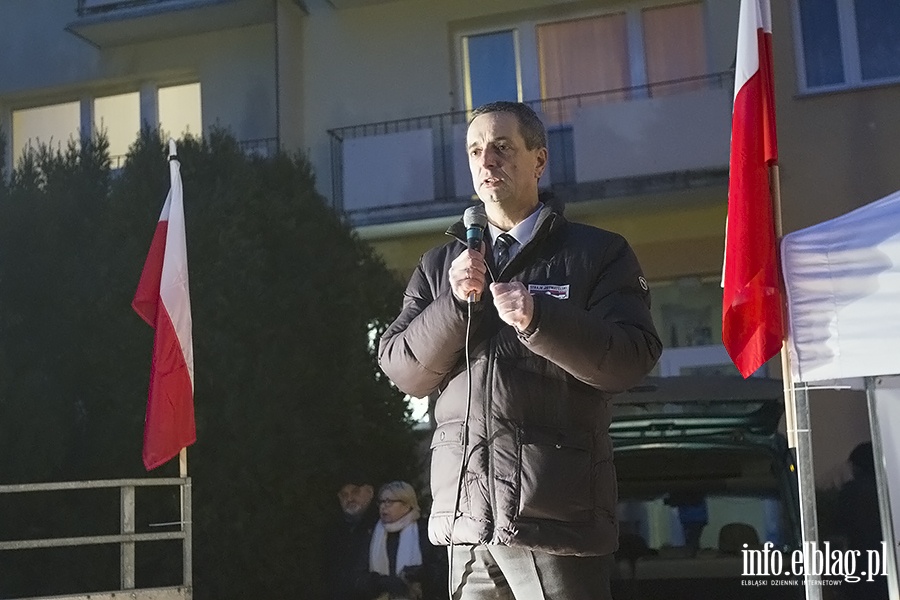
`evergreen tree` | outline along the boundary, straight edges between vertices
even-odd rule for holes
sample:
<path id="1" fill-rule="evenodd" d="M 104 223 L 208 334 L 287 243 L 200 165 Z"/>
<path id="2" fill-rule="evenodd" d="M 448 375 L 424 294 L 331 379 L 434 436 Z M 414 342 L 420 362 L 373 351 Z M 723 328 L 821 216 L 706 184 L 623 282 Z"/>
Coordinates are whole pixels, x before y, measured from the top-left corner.
<path id="1" fill-rule="evenodd" d="M 189 450 L 193 495 L 195 598 L 317 597 L 321 528 L 336 507 L 337 474 L 365 459 L 378 479 L 417 479 L 418 467 L 408 410 L 402 395 L 379 373 L 371 344 L 399 308 L 401 287 L 382 262 L 315 193 L 313 173 L 304 157 L 280 154 L 271 159 L 247 158 L 230 135 L 217 130 L 203 140 L 186 138 L 178 146 L 184 189 L 195 362 L 195 404 L 198 440 Z M 169 184 L 166 146 L 155 131 L 143 131 L 120 172 L 112 172 L 104 136 L 55 152 L 43 146 L 20 159 L 0 197 L 0 456 L 18 458 L 0 462 L 0 483 L 142 476 L 141 444 L 153 332 L 129 307 Z M 97 533 L 87 526 L 116 527 L 118 503 L 76 494 L 74 500 L 46 499 L 46 508 L 57 516 L 45 519 L 34 537 Z M 97 591 L 117 581 L 117 547 L 107 573 L 70 563 L 57 581 L 48 581 L 46 564 L 39 568 L 41 589 L 15 590 L 24 594 Z M 180 582 L 180 551 L 174 543 L 138 547 L 138 586 Z M 177 493 L 174 488 L 138 498 L 138 530 L 177 515 Z M 94 562 L 110 553 L 108 549 L 75 551 Z M 148 476 L 177 476 L 176 460 Z"/>

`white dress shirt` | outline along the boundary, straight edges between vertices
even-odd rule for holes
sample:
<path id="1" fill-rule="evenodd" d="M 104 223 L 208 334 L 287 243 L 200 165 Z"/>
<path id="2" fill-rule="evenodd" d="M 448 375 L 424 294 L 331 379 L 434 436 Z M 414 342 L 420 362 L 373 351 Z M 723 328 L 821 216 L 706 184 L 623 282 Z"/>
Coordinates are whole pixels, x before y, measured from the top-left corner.
<path id="1" fill-rule="evenodd" d="M 515 243 L 511 244 L 508 251 L 508 261 L 511 261 L 523 246 L 528 243 L 533 236 L 539 213 L 544 204 L 538 203 L 534 211 L 524 220 L 506 232 L 490 223 L 488 223 L 488 229 L 491 241 L 491 246 L 494 253 L 495 265 L 497 261 L 496 249 L 497 247 L 496 241 L 499 235 L 503 233 L 507 233 L 515 239 Z"/>

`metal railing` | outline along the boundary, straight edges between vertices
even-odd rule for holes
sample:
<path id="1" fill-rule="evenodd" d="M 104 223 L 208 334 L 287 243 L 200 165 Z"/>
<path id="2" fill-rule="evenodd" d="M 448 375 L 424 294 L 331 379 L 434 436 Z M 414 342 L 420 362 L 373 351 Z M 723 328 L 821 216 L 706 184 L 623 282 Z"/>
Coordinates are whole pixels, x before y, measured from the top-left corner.
<path id="1" fill-rule="evenodd" d="M 105 13 L 118 10 L 146 6 L 164 4 L 184 4 L 183 0 L 77 0 L 77 13 L 79 17 L 90 15 Z"/>
<path id="2" fill-rule="evenodd" d="M 107 488 L 120 488 L 119 534 L 35 539 L 0 540 L 0 551 L 14 551 L 44 548 L 57 548 L 112 544 L 118 544 L 120 548 L 120 589 L 106 593 L 90 592 L 89 597 L 93 599 L 112 598 L 124 591 L 128 591 L 131 598 L 155 598 L 190 599 L 192 595 L 192 514 L 191 478 L 161 478 L 103 480 L 24 484 L 0 485 L 0 495 L 10 494 L 84 490 Z M 144 591 L 135 588 L 135 544 L 164 540 L 182 540 L 182 585 L 174 588 L 156 588 Z M 180 530 L 143 533 L 136 532 L 135 513 L 135 498 L 137 487 L 179 486 L 180 495 L 180 520 L 166 525 L 178 525 Z M 65 597 L 80 598 L 89 596 L 84 594 Z"/>
<path id="3" fill-rule="evenodd" d="M 237 142 L 238 147 L 241 152 L 248 157 L 269 158 L 274 156 L 280 151 L 280 143 L 279 138 L 275 137 L 246 140 L 241 140 Z M 120 154 L 116 155 L 110 155 L 110 168 L 114 173 L 120 171 L 125 165 L 128 158 L 128 154 Z"/>
<path id="4" fill-rule="evenodd" d="M 433 198 L 430 203 L 455 204 L 459 199 L 454 192 L 453 173 L 453 127 L 466 122 L 467 111 L 451 112 L 351 126 L 328 130 L 331 141 L 332 198 L 334 208 L 347 214 L 365 217 L 366 212 L 379 209 L 345 210 L 343 202 L 344 195 L 343 184 L 343 144 L 344 140 L 373 136 L 380 136 L 426 129 L 433 132 L 435 140 L 432 156 L 436 181 Z M 423 203 L 394 204 L 390 208 L 395 211 L 408 211 Z"/>
<path id="5" fill-rule="evenodd" d="M 545 115 L 547 126 L 568 122 L 575 110 L 584 106 L 612 102 L 618 102 L 674 95 L 706 89 L 723 89 L 734 84 L 734 70 L 720 72 L 631 86 L 526 102 L 529 106 Z"/>
<path id="6" fill-rule="evenodd" d="M 270 158 L 276 155 L 280 149 L 280 141 L 278 137 L 270 137 L 268 138 L 262 138 L 246 140 L 242 140 L 238 142 L 238 146 L 243 153 L 248 156 L 252 156 L 264 158 Z"/>
<path id="7" fill-rule="evenodd" d="M 455 111 L 429 115 L 342 127 L 328 130 L 331 146 L 332 198 L 334 208 L 346 214 L 353 222 L 364 223 L 377 212 L 391 220 L 399 213 L 416 214 L 425 206 L 432 215 L 448 208 L 448 214 L 459 211 L 459 204 L 470 201 L 470 196 L 459 195 L 455 189 L 453 165 L 454 156 L 462 156 L 462 148 L 456 146 L 453 134 L 454 127 L 467 123 L 469 111 Z M 348 210 L 344 205 L 344 156 L 343 145 L 345 141 L 359 138 L 417 131 L 425 129 L 431 130 L 433 137 L 433 160 L 435 181 L 433 197 L 418 202 Z M 550 179 L 552 187 L 557 189 L 575 184 L 572 117 L 580 108 L 599 104 L 621 102 L 680 94 L 699 90 L 726 89 L 733 86 L 734 70 L 641 85 L 528 101 L 524 102 L 541 115 L 547 129 L 550 158 Z"/>
<path id="8" fill-rule="evenodd" d="M 110 155 L 110 169 L 114 171 L 121 169 L 124 167 L 127 158 L 127 154 L 120 154 L 116 155 Z"/>

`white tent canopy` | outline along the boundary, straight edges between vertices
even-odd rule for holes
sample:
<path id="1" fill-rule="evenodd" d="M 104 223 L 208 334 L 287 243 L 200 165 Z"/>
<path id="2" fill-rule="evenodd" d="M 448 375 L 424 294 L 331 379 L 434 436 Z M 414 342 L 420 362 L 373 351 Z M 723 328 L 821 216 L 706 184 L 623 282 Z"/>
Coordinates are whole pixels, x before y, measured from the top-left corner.
<path id="1" fill-rule="evenodd" d="M 782 259 L 786 286 L 790 335 L 790 361 L 795 381 L 808 382 L 894 374 L 900 374 L 900 191 L 842 216 L 787 235 L 782 242 Z"/>
<path id="2" fill-rule="evenodd" d="M 782 241 L 782 263 L 787 294 L 790 364 L 794 381 L 804 383 L 866 378 L 883 536 L 887 544 L 888 582 L 892 597 L 898 597 L 898 557 L 893 541 L 900 539 L 900 376 L 900 191 L 891 195 L 839 217 L 787 235 Z"/>

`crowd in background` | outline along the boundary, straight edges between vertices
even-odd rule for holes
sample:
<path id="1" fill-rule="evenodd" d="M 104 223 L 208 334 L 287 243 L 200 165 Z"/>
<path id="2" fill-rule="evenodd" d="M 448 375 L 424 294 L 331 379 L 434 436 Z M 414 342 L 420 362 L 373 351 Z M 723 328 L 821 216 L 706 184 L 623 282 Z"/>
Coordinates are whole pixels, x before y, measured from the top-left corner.
<path id="1" fill-rule="evenodd" d="M 439 600 L 447 598 L 447 563 L 446 550 L 432 545 L 428 539 L 427 518 L 422 516 L 416 492 L 412 485 L 403 481 L 392 481 L 381 486 L 376 493 L 374 485 L 363 475 L 348 478 L 338 492 L 341 514 L 328 530 L 325 542 L 325 584 L 329 600 Z"/>

